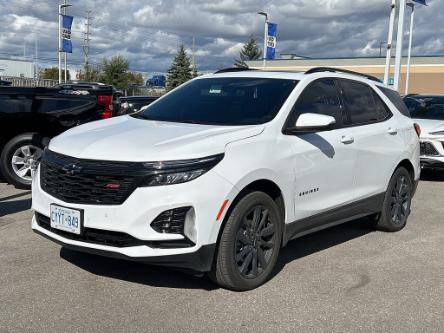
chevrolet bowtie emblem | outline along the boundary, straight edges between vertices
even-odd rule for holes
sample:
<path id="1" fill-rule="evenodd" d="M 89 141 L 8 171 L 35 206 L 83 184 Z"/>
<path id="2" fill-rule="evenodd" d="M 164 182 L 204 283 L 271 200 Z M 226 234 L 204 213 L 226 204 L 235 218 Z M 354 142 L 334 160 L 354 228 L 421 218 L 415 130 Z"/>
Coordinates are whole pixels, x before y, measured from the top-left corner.
<path id="1" fill-rule="evenodd" d="M 71 164 L 64 165 L 62 169 L 64 172 L 70 175 L 72 175 L 79 174 L 82 170 L 83 168 L 80 166 L 74 163 L 69 163 Z"/>

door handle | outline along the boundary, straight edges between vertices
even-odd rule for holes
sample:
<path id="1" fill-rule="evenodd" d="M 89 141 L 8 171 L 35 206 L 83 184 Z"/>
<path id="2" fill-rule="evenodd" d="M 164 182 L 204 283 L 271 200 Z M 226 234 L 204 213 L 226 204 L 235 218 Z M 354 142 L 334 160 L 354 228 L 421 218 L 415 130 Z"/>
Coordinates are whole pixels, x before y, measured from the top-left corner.
<path id="1" fill-rule="evenodd" d="M 388 133 L 391 135 L 396 135 L 398 132 L 399 131 L 395 128 L 390 127 L 388 130 Z"/>
<path id="2" fill-rule="evenodd" d="M 342 136 L 341 141 L 341 143 L 346 144 L 350 144 L 354 142 L 354 137 L 348 136 Z"/>

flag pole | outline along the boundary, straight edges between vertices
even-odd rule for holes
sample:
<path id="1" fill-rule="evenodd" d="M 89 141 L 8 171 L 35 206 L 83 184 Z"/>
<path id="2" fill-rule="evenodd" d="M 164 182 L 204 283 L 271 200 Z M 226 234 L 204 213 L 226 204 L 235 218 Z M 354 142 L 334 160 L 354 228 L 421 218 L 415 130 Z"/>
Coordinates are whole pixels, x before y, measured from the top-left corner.
<path id="1" fill-rule="evenodd" d="M 396 0 L 392 0 L 389 27 L 388 37 L 387 42 L 386 63 L 385 67 L 384 80 L 384 85 L 388 85 L 389 81 L 392 50 L 393 37 L 395 21 L 396 11 Z"/>
<path id="2" fill-rule="evenodd" d="M 258 12 L 258 14 L 263 16 L 265 17 L 264 34 L 263 54 L 263 69 L 265 69 L 266 65 L 266 56 L 267 48 L 268 24 L 268 15 L 266 12 L 262 11 L 263 12 Z"/>
<path id="3" fill-rule="evenodd" d="M 411 7 L 410 29 L 409 40 L 408 56 L 406 74 L 406 80 L 405 93 L 407 96 L 409 89 L 410 76 L 411 60 L 412 47 L 413 39 L 413 29 L 414 21 L 415 7 L 414 3 L 408 3 L 408 6 Z"/>
<path id="4" fill-rule="evenodd" d="M 403 39 L 404 26 L 405 10 L 406 4 L 406 0 L 400 0 L 399 14 L 398 21 L 397 39 L 396 48 L 395 71 L 394 82 L 394 86 L 395 90 L 399 91 L 400 89 L 401 68 L 402 64 Z"/>
<path id="5" fill-rule="evenodd" d="M 267 49 L 267 45 L 268 29 L 268 16 L 266 16 L 265 20 L 264 37 L 264 48 L 263 52 L 264 52 L 263 60 L 263 64 L 264 70 L 266 67 Z"/>
<path id="6" fill-rule="evenodd" d="M 64 52 L 64 82 L 67 82 L 67 54 L 68 53 Z M 64 5 L 63 14 L 66 15 L 67 0 L 64 0 Z"/>
<path id="7" fill-rule="evenodd" d="M 62 73 L 61 69 L 62 65 L 61 54 L 61 13 L 62 5 L 59 5 L 58 18 L 58 59 L 59 79 L 59 83 L 63 82 L 62 81 Z"/>

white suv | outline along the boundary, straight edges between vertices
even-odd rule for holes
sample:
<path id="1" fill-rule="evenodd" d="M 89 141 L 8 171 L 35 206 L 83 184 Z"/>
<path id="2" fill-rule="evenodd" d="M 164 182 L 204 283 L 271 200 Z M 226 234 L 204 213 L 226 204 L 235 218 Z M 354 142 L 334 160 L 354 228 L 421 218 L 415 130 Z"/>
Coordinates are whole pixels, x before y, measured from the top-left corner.
<path id="1" fill-rule="evenodd" d="M 411 201 L 420 174 L 419 141 L 412 120 L 402 114 L 385 94 L 385 88 L 373 78 L 328 68 L 317 68 L 304 73 L 294 73 L 226 70 L 194 79 L 169 93 L 138 113 L 83 125 L 65 132 L 51 141 L 33 181 L 33 230 L 67 248 L 110 256 L 206 272 L 221 286 L 235 290 L 247 290 L 259 286 L 269 278 L 276 263 L 280 249 L 296 237 L 364 216 L 373 216 L 378 230 L 397 231 L 404 227 L 410 212 Z"/>
<path id="2" fill-rule="evenodd" d="M 421 129 L 421 134 L 420 141 L 421 148 L 420 152 L 421 156 L 421 167 L 424 169 L 431 169 L 444 171 L 444 96 L 434 95 L 409 95 L 404 98 L 404 101 L 414 121 L 420 125 Z"/>

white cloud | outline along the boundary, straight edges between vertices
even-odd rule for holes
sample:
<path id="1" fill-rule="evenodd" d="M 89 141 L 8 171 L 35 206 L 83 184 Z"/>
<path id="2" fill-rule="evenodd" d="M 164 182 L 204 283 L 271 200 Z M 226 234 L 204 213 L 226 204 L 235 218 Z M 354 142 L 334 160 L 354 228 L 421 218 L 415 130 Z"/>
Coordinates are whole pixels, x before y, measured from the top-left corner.
<path id="1" fill-rule="evenodd" d="M 191 51 L 193 35 L 196 42 L 196 62 L 201 70 L 210 70 L 232 65 L 244 42 L 251 36 L 256 36 L 260 45 L 263 32 L 263 17 L 256 14 L 258 10 L 267 10 L 271 20 L 279 24 L 278 53 L 293 53 L 314 57 L 351 56 L 377 56 L 379 52 L 379 43 L 387 38 L 389 0 L 218 0 L 152 0 L 148 1 L 132 0 L 70 0 L 73 5 L 68 11 L 74 16 L 73 36 L 74 52 L 70 57 L 72 65 L 83 63 L 82 48 L 85 10 L 91 9 L 93 13 L 90 59 L 94 62 L 99 62 L 101 58 L 119 54 L 125 55 L 130 61 L 132 69 L 150 72 L 162 72 L 166 71 L 179 45 L 183 44 Z M 24 43 L 32 51 L 38 38 L 39 55 L 44 63 L 55 63 L 57 44 L 57 2 L 53 0 L 0 0 L 0 56 L 11 54 L 22 55 Z M 439 27 L 444 19 L 444 1 L 430 0 L 430 6 L 417 10 L 414 54 L 440 54 L 444 52 L 444 42 Z"/>

